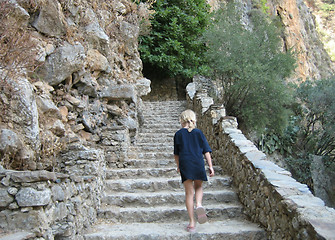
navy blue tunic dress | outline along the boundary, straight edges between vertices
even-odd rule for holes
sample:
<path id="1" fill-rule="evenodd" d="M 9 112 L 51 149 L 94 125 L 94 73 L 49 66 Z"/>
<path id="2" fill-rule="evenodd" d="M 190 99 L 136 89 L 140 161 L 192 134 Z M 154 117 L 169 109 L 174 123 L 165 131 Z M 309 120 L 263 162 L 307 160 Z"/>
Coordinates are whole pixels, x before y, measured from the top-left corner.
<path id="1" fill-rule="evenodd" d="M 192 180 L 200 180 L 207 181 L 207 177 L 205 169 L 205 163 L 203 155 L 207 152 L 212 152 L 207 140 L 201 130 L 196 128 L 189 132 L 186 128 L 182 128 L 175 133 L 174 138 L 174 154 L 179 156 L 179 165 L 182 182 L 189 179 Z"/>

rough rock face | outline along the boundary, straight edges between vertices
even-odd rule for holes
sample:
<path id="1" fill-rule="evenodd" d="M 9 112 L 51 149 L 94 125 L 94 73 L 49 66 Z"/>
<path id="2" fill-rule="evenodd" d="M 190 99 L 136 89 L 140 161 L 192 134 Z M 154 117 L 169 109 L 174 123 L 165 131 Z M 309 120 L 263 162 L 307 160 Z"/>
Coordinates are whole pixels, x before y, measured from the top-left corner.
<path id="1" fill-rule="evenodd" d="M 6 29 L 1 27 L 2 35 L 17 41 L 13 47 L 6 45 L 9 50 L 22 49 L 19 54 L 11 56 L 14 64 L 10 66 L 0 56 L 0 160 L 0 239 L 3 231 L 25 231 L 17 234 L 36 239 L 81 239 L 82 230 L 88 228 L 96 219 L 103 195 L 106 166 L 124 167 L 128 148 L 135 139 L 142 116 L 141 109 L 142 102 L 141 97 L 151 92 L 150 81 L 142 76 L 142 64 L 137 48 L 137 42 L 144 5 L 137 6 L 132 0 L 111 0 L 107 1 L 93 0 L 56 1 L 52 0 L 10 0 L 1 2 L 0 9 L 6 16 L 2 25 L 21 34 L 11 35 L 6 33 Z M 22 62 L 23 68 L 15 68 L 15 60 L 20 58 L 27 62 Z M 32 67 L 24 63 L 33 63 Z"/>
<path id="2" fill-rule="evenodd" d="M 283 41 L 285 49 L 289 49 L 291 48 L 298 53 L 298 62 L 297 60 L 298 67 L 296 71 L 296 77 L 304 79 L 308 78 L 317 79 L 328 77 L 335 72 L 335 66 L 325 49 L 318 33 L 316 30 L 316 21 L 310 9 L 306 5 L 303 0 L 294 1 L 288 0 L 274 0 L 270 2 L 272 6 L 271 7 L 272 13 L 279 16 L 284 26 L 284 32 Z"/>
<path id="3" fill-rule="evenodd" d="M 300 78 L 304 80 L 308 78 L 315 79 L 325 78 L 335 73 L 335 64 L 331 60 L 328 54 L 325 50 L 323 43 L 317 30 L 317 23 L 313 14 L 313 10 L 307 6 L 303 0 L 291 1 L 293 0 L 270 0 L 266 2 L 266 7 L 269 7 L 268 13 L 272 16 L 279 16 L 280 19 L 283 25 L 284 31 L 282 36 L 283 44 L 283 50 L 292 49 L 296 52 L 298 56 L 296 73 L 294 79 Z M 246 11 L 250 10 L 253 4 L 253 2 L 249 0 L 239 0 L 244 6 Z M 223 0 L 207 0 L 214 10 Z M 310 5 L 313 1 L 309 1 Z"/>
<path id="4" fill-rule="evenodd" d="M 5 113 L 1 120 L 1 157 L 7 161 L 2 161 L 2 165 L 7 168 L 36 170 L 37 169 L 54 169 L 60 152 L 66 150 L 70 144 L 92 146 L 102 141 L 102 134 L 105 128 L 121 126 L 129 129 L 133 138 L 136 134 L 137 125 L 142 96 L 150 92 L 150 81 L 142 76 L 142 64 L 137 48 L 137 40 L 139 33 L 139 25 L 141 18 L 140 7 L 131 1 L 88 1 L 84 0 L 68 1 L 36 0 L 32 1 L 5 1 L 11 10 L 9 14 L 10 18 L 6 24 L 19 27 L 30 34 L 30 39 L 36 54 L 30 57 L 36 59 L 35 72 L 22 72 L 6 77 L 3 84 L 4 90 L 0 97 L 1 103 L 1 108 Z M 11 147 L 13 139 L 17 139 L 15 148 Z"/>
<path id="5" fill-rule="evenodd" d="M 328 54 L 324 48 L 323 44 L 317 31 L 317 24 L 314 16 L 303 0 L 291 1 L 293 0 L 271 0 L 266 2 L 266 7 L 268 7 L 267 13 L 271 16 L 278 16 L 283 26 L 282 41 L 283 49 L 284 51 L 291 49 L 296 53 L 297 59 L 297 66 L 295 74 L 292 78 L 293 80 L 300 79 L 304 80 L 309 78 L 314 79 L 326 78 L 335 73 L 335 65 L 331 60 Z M 250 11 L 254 3 L 248 0 L 239 0 L 243 3 L 244 9 L 246 12 Z"/>

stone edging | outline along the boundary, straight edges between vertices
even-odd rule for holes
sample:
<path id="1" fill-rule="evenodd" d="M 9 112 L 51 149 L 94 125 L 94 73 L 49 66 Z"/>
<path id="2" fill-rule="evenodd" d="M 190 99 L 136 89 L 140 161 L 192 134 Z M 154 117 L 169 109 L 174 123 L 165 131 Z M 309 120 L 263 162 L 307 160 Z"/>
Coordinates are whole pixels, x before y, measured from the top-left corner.
<path id="1" fill-rule="evenodd" d="M 305 184 L 301 184 L 291 177 L 291 173 L 280 167 L 268 160 L 265 154 L 257 149 L 255 145 L 245 137 L 237 127 L 237 120 L 233 117 L 226 116 L 224 106 L 213 106 L 213 100 L 208 96 L 206 92 L 196 92 L 191 82 L 187 88 L 187 95 L 188 107 L 195 111 L 198 119 L 197 123 L 199 128 L 204 132 L 213 150 L 212 156 L 215 164 L 220 164 L 226 172 L 232 176 L 240 199 L 245 208 L 246 213 L 253 221 L 262 225 L 267 231 L 270 239 L 335 239 L 335 209 L 326 207 L 323 201 L 313 195 Z"/>

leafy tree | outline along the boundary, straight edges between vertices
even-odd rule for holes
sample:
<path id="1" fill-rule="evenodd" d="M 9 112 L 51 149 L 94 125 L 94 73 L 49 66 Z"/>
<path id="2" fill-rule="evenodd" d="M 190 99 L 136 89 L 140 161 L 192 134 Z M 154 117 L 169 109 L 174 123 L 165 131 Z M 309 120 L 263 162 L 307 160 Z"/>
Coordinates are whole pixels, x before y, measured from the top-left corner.
<path id="1" fill-rule="evenodd" d="M 292 101 L 290 89 L 286 84 L 284 79 L 290 75 L 295 68 L 295 60 L 291 52 L 280 52 L 280 45 L 279 31 L 271 21 L 260 11 L 254 10 L 249 12 L 247 16 L 240 11 L 241 7 L 233 3 L 229 3 L 224 8 L 215 13 L 213 26 L 204 34 L 204 38 L 208 45 L 207 59 L 212 70 L 212 78 L 220 80 L 223 88 L 222 99 L 223 103 L 226 107 L 228 114 L 238 117 L 239 123 L 247 129 L 255 130 L 260 133 L 267 129 L 271 129 L 275 132 L 279 132 L 285 126 L 289 113 L 287 106 Z M 250 21 L 250 25 L 245 23 Z M 245 21 L 248 17 L 249 21 Z"/>
<path id="2" fill-rule="evenodd" d="M 209 6 L 205 0 L 158 0 L 152 5 L 155 12 L 151 24 L 152 30 L 150 34 L 145 36 L 141 36 L 139 49 L 145 68 L 156 69 L 161 72 L 165 72 L 169 76 L 191 77 L 201 71 L 203 60 L 203 54 L 206 48 L 199 37 L 204 31 L 209 22 Z"/>
<path id="3" fill-rule="evenodd" d="M 300 84 L 297 92 L 299 97 L 303 104 L 303 108 L 304 122 L 302 122 L 301 146 L 302 150 L 312 154 L 331 157 L 333 160 L 335 157 L 335 87 L 335 76 L 325 79 L 313 81 L 308 80 Z"/>
<path id="4" fill-rule="evenodd" d="M 312 178 L 310 166 L 312 162 L 312 155 L 324 156 L 322 160 L 327 169 L 326 172 L 331 173 L 335 168 L 335 84 L 335 76 L 326 79 L 301 82 L 296 91 L 299 104 L 296 113 L 296 117 L 292 117 L 292 120 L 284 135 L 279 140 L 279 146 L 276 150 L 282 150 L 281 153 L 284 153 L 286 164 L 292 173 L 293 177 L 299 181 L 306 184 L 313 190 Z M 264 144 L 268 145 L 269 141 Z"/>

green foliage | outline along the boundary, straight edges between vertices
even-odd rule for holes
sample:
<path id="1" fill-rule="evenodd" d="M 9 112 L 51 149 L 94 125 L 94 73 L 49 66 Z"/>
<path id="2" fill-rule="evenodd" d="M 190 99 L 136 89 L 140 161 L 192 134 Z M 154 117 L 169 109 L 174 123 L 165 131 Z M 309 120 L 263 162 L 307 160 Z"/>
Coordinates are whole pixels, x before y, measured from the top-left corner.
<path id="1" fill-rule="evenodd" d="M 275 152 L 277 150 L 281 149 L 281 145 L 280 138 L 275 134 L 262 134 L 258 142 L 258 149 L 266 153 L 271 154 Z"/>
<path id="2" fill-rule="evenodd" d="M 304 155 L 301 155 L 297 157 L 290 157 L 285 159 L 288 166 L 289 170 L 292 174 L 292 175 L 296 180 L 309 186 L 312 187 L 312 180 L 310 166 L 311 166 L 312 158 Z"/>
<path id="3" fill-rule="evenodd" d="M 335 4 L 333 4 L 323 3 L 321 6 L 321 10 L 323 11 L 330 12 L 334 12 L 335 10 Z"/>
<path id="4" fill-rule="evenodd" d="M 145 66 L 165 72 L 171 76 L 191 77 L 201 71 L 203 63 L 203 54 L 207 49 L 199 37 L 203 33 L 209 22 L 209 6 L 205 0 L 158 0 L 152 5 L 155 13 L 151 22 L 152 32 L 148 35 L 140 37 L 140 44 L 139 48 L 142 60 Z"/>
<path id="5" fill-rule="evenodd" d="M 297 91 L 298 96 L 304 105 L 304 119 L 302 137 L 302 143 L 306 151 L 312 154 L 331 157 L 333 160 L 335 157 L 335 87 L 335 76 L 327 79 L 312 81 L 306 81 L 301 83 Z"/>
<path id="6" fill-rule="evenodd" d="M 271 131 L 267 131 L 261 135 L 258 141 L 258 149 L 259 149 L 268 154 L 271 154 L 277 151 L 284 156 L 294 156 L 295 148 L 295 144 L 298 138 L 298 135 L 300 131 L 300 118 L 296 116 L 291 116 L 289 119 L 288 124 L 286 128 L 282 134 L 275 133 Z"/>
<path id="7" fill-rule="evenodd" d="M 296 121 L 291 125 L 296 127 L 295 128 L 292 135 L 291 152 L 286 152 L 286 163 L 293 176 L 299 181 L 307 184 L 312 188 L 313 186 L 311 180 L 310 166 L 312 157 L 310 156 L 315 155 L 323 156 L 323 161 L 328 173 L 331 173 L 335 168 L 335 84 L 335 76 L 325 79 L 313 81 L 308 80 L 301 83 L 297 88 L 297 96 L 300 103 L 301 101 L 300 111 L 297 111 Z M 289 135 L 285 134 L 283 135 L 287 137 Z M 281 149 L 284 147 L 281 144 Z"/>
<path id="8" fill-rule="evenodd" d="M 253 6 L 255 8 L 262 10 L 263 13 L 266 14 L 267 14 L 270 8 L 267 5 L 268 1 L 267 3 L 267 0 L 252 0 Z"/>
<path id="9" fill-rule="evenodd" d="M 253 129 L 260 133 L 267 129 L 276 132 L 280 132 L 285 125 L 290 112 L 287 107 L 292 101 L 292 94 L 290 89 L 285 83 L 284 79 L 290 75 L 295 68 L 295 60 L 291 52 L 284 53 L 280 51 L 280 43 L 279 34 L 274 24 L 266 18 L 262 12 L 258 11 L 251 11 L 247 16 L 252 24 L 245 26 L 241 8 L 233 3 L 229 3 L 223 11 L 218 11 L 214 17 L 214 23 L 210 29 L 204 34 L 204 38 L 208 44 L 209 51 L 207 52 L 207 56 L 210 66 L 213 70 L 211 78 L 216 79 L 220 79 L 224 90 L 222 102 L 226 107 L 228 114 L 233 115 L 238 117 L 239 123 L 247 129 Z"/>
<path id="10" fill-rule="evenodd" d="M 269 7 L 265 4 L 267 4 L 267 0 L 260 0 L 260 1 L 262 5 L 262 9 L 263 13 L 267 13 L 269 9 Z"/>

